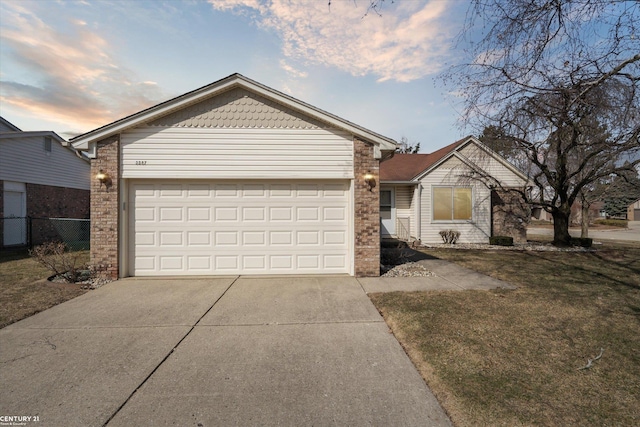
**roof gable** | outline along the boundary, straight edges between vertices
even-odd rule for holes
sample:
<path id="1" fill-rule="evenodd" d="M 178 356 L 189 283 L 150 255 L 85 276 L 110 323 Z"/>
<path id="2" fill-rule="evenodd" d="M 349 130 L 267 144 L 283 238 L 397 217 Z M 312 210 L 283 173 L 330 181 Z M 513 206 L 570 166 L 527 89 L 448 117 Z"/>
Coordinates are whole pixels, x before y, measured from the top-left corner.
<path id="1" fill-rule="evenodd" d="M 233 74 L 221 80 L 144 110 L 94 130 L 71 139 L 75 148 L 90 151 L 90 156 L 94 155 L 95 144 L 101 140 L 129 129 L 158 120 L 165 117 L 236 88 L 240 88 L 258 95 L 287 109 L 319 122 L 325 123 L 331 127 L 346 131 L 361 139 L 374 145 L 376 153 L 376 157 L 380 158 L 383 151 L 392 152 L 396 147 L 395 141 L 305 103 L 238 74 Z M 174 121 L 179 116 L 174 116 Z M 193 115 L 193 111 L 189 114 Z"/>
<path id="2" fill-rule="evenodd" d="M 321 122 L 246 89 L 241 87 L 235 87 L 225 92 L 175 112 L 159 118 L 149 123 L 150 126 L 158 126 L 208 128 L 284 128 L 307 129 L 330 128 L 328 124 Z"/>
<path id="3" fill-rule="evenodd" d="M 7 120 L 0 116 L 0 131 L 4 132 L 7 131 L 12 131 L 17 132 L 21 131 L 19 128 Z"/>
<path id="4" fill-rule="evenodd" d="M 445 163 L 450 159 L 455 157 L 472 168 L 478 168 L 478 166 L 473 164 L 460 153 L 466 147 L 471 144 L 475 145 L 481 150 L 485 152 L 524 181 L 528 181 L 527 177 L 504 158 L 487 147 L 474 137 L 468 136 L 436 151 L 430 154 L 396 154 L 392 159 L 382 162 L 380 166 L 380 177 L 381 181 L 416 181 L 421 179 L 432 171 Z M 410 156 L 426 156 L 419 158 L 414 158 Z M 395 162 L 393 161 L 397 156 L 401 156 Z M 421 167 L 423 168 L 416 172 Z"/>

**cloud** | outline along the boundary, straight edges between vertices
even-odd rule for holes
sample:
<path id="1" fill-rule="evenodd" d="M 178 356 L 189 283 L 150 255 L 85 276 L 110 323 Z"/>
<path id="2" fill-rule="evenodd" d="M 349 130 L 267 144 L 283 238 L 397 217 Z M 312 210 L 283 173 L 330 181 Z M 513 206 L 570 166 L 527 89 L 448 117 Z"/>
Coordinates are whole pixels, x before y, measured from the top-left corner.
<path id="1" fill-rule="evenodd" d="M 308 73 L 300 70 L 290 65 L 283 59 L 281 59 L 279 63 L 281 68 L 291 75 L 295 77 L 297 77 L 302 78 L 307 77 Z"/>
<path id="2" fill-rule="evenodd" d="M 6 106 L 10 106 L 39 118 L 57 121 L 73 129 L 85 131 L 103 125 L 121 117 L 154 104 L 162 95 L 159 87 L 151 82 L 138 82 L 132 72 L 120 66 L 110 54 L 107 41 L 91 30 L 85 21 L 74 19 L 65 20 L 65 31 L 50 26 L 35 13 L 18 3 L 5 2 L 3 6 L 3 24 L 0 39 L 12 60 L 20 69 L 21 73 L 13 73 L 9 78 L 5 72 L 1 80 L 0 101 Z"/>
<path id="3" fill-rule="evenodd" d="M 319 64 L 338 68 L 355 76 L 374 75 L 381 81 L 392 80 L 407 82 L 436 73 L 442 69 L 444 59 L 449 49 L 450 31 L 446 21 L 446 13 L 450 9 L 448 0 L 385 2 L 379 14 L 367 10 L 369 1 L 333 0 L 329 9 L 326 1 L 305 2 L 288 0 L 208 0 L 215 10 L 252 17 L 258 26 L 277 33 L 283 41 L 283 54 L 289 58 L 302 61 L 308 65 Z M 285 61 L 282 68 L 290 72 Z"/>

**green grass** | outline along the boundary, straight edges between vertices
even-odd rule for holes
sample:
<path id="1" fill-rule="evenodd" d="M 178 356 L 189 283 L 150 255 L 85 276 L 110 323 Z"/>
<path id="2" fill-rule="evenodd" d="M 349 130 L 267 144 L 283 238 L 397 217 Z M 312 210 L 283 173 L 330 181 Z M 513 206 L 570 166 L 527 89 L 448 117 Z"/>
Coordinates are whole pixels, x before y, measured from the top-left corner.
<path id="1" fill-rule="evenodd" d="M 434 249 L 425 252 L 517 285 L 519 290 L 372 294 L 371 298 L 457 426 L 586 425 L 640 425 L 640 244 L 625 244 L 605 244 L 595 252 L 580 253 Z M 590 369 L 578 370 L 601 351 L 604 347 L 604 354 Z"/>
<path id="2" fill-rule="evenodd" d="M 32 259 L 26 251 L 9 251 L 0 253 L 0 301 L 0 328 L 73 298 L 85 292 L 80 285 L 72 284 L 52 284 L 46 280 L 52 273 Z M 88 251 L 78 252 L 80 264 L 88 262 L 89 255 Z"/>

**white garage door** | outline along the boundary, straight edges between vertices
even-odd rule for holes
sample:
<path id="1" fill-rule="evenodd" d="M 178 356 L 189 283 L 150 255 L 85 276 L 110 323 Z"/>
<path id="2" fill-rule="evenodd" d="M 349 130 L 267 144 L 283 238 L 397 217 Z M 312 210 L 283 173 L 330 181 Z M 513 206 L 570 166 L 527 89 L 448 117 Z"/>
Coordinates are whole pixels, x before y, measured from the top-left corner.
<path id="1" fill-rule="evenodd" d="M 302 181 L 298 182 L 268 181 L 175 181 L 133 180 L 129 187 L 129 274 L 137 276 L 181 275 L 268 274 L 322 274 L 349 273 L 351 264 L 349 231 L 350 181 Z"/>

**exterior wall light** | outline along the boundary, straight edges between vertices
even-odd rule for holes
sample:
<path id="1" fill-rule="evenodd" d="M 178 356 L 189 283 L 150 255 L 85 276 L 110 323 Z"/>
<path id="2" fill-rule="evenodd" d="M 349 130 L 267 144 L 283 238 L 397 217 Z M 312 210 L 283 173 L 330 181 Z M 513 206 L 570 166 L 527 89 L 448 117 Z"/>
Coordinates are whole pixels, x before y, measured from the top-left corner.
<path id="1" fill-rule="evenodd" d="M 375 189 L 376 184 L 376 180 L 374 175 L 369 172 L 364 175 L 364 180 L 367 185 L 368 185 L 369 189 L 369 191 L 372 191 L 374 187 Z"/>
<path id="2" fill-rule="evenodd" d="M 112 185 L 112 181 L 109 175 L 106 173 L 101 169 L 95 177 L 100 183 L 100 188 L 104 185 L 108 193 L 109 189 Z"/>

